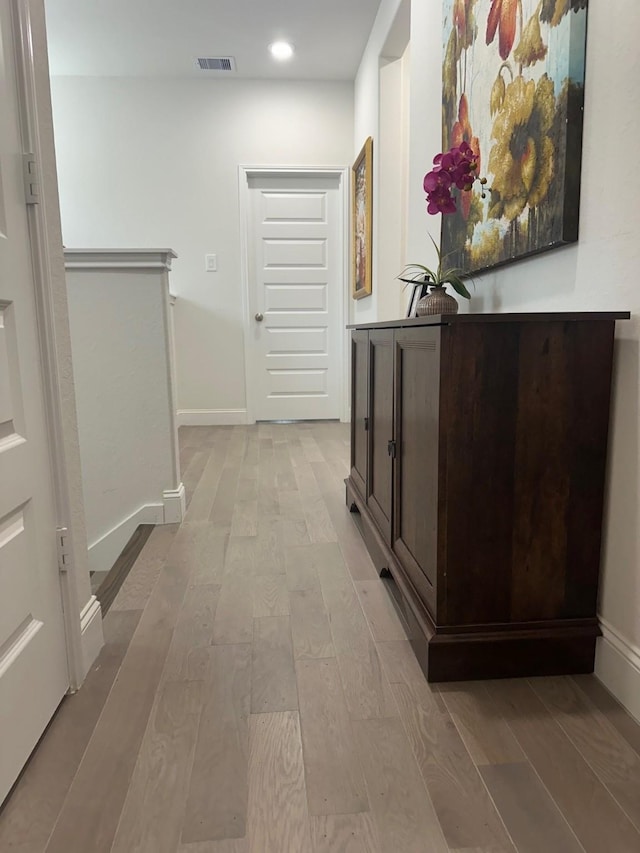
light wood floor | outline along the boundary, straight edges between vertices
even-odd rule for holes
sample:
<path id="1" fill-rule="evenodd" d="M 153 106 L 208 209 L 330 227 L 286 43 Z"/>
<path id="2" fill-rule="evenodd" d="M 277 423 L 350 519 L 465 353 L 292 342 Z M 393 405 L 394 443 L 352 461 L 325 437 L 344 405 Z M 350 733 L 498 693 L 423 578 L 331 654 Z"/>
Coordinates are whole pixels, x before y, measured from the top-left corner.
<path id="1" fill-rule="evenodd" d="M 65 700 L 0 816 L 0 850 L 21 853 L 331 853 L 507 853 L 638 853 L 640 849 L 640 730 L 592 676 L 428 686 L 418 668 L 401 622 L 367 555 L 354 522 L 344 504 L 343 479 L 347 472 L 348 430 L 332 423 L 181 429 L 181 455 L 190 508 L 182 526 L 155 529 L 105 619 L 107 643 L 80 693 Z"/>

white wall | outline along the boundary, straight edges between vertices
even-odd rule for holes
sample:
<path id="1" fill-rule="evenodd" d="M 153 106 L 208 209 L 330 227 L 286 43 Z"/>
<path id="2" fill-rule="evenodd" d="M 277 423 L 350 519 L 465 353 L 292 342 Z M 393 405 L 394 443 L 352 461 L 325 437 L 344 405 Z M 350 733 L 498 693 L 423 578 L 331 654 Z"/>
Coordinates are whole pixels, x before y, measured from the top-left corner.
<path id="1" fill-rule="evenodd" d="M 362 323 L 375 321 L 378 317 L 378 305 L 380 274 L 379 260 L 377 250 L 380 230 L 379 226 L 380 202 L 376 195 L 380 184 L 379 164 L 380 160 L 379 144 L 380 140 L 380 68 L 381 58 L 385 56 L 385 45 L 393 28 L 394 22 L 402 5 L 407 4 L 410 0 L 381 0 L 380 7 L 359 67 L 355 82 L 354 107 L 354 144 L 351 158 L 353 161 L 370 135 L 373 139 L 373 242 L 372 295 L 351 302 L 351 322 Z"/>
<path id="2" fill-rule="evenodd" d="M 614 0 L 608 4 L 590 4 L 589 19 L 580 235 L 578 243 L 479 277 L 471 304 L 460 305 L 464 311 L 632 310 L 634 320 L 618 323 L 614 390 L 600 609 L 605 639 L 598 644 L 597 675 L 640 718 L 640 483 L 639 414 L 640 294 L 637 283 L 640 260 L 639 219 L 636 201 L 640 193 L 640 171 L 625 166 L 623 150 L 631 148 L 640 134 L 640 92 L 630 82 L 640 79 L 640 63 L 636 35 L 640 26 L 640 5 Z M 438 239 L 439 219 L 426 214 L 422 181 L 434 154 L 441 150 L 441 3 L 413 0 L 411 17 L 410 166 L 408 257 L 429 264 L 435 257 L 428 239 L 428 230 Z M 378 94 L 370 79 L 368 86 L 356 86 L 356 116 L 372 128 Z M 358 80 L 370 77 L 373 59 L 367 55 Z M 376 320 L 379 314 L 374 300 L 368 313 L 357 319 Z"/>
<path id="3" fill-rule="evenodd" d="M 405 315 L 412 288 L 404 288 L 397 278 L 406 264 L 406 243 L 409 140 L 409 122 L 408 99 L 410 84 L 409 70 L 410 62 L 409 49 L 399 59 L 382 62 L 380 69 L 380 125 L 378 141 L 378 188 L 376 193 L 378 222 L 377 240 L 374 252 L 377 270 L 377 315 L 379 320 L 395 319 Z"/>
<path id="4" fill-rule="evenodd" d="M 243 346 L 238 195 L 238 165 L 350 165 L 353 159 L 353 86 L 348 83 L 312 83 L 229 80 L 165 80 L 82 78 L 54 78 L 52 85 L 64 241 L 67 246 L 172 246 L 179 255 L 171 285 L 179 297 L 175 310 L 179 409 L 227 412 L 241 420 L 246 405 Z M 218 273 L 204 272 L 204 253 L 217 253 Z"/>
<path id="5" fill-rule="evenodd" d="M 69 313 L 77 399 L 78 422 L 90 568 L 99 573 L 110 569 L 139 524 L 182 520 L 182 511 L 165 519 L 165 497 L 168 513 L 179 501 L 166 495 L 179 489 L 179 477 L 176 447 L 177 441 L 170 358 L 168 272 L 161 265 L 165 256 L 148 256 L 109 252 L 94 259 L 81 252 L 66 252 Z M 124 266 L 130 259 L 140 266 L 136 270 Z"/>

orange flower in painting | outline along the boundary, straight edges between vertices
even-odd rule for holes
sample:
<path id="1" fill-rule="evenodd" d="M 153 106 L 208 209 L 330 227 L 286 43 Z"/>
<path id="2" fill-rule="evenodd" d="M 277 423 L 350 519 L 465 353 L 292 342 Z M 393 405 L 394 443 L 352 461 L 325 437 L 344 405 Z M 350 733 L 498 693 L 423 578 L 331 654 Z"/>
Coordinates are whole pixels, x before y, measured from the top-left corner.
<path id="1" fill-rule="evenodd" d="M 454 28 L 457 34 L 458 40 L 457 47 L 458 51 L 471 47 L 476 35 L 476 26 L 474 12 L 474 6 L 478 0 L 454 0 L 453 11 L 453 18 Z"/>
<path id="2" fill-rule="evenodd" d="M 502 59 L 506 61 L 512 49 L 515 40 L 518 0 L 493 0 L 489 13 L 487 25 L 486 40 L 487 46 L 493 42 L 497 31 L 499 30 L 499 52 Z"/>
<path id="3" fill-rule="evenodd" d="M 470 0 L 455 0 L 453 14 L 454 23 L 457 28 L 459 35 L 463 36 L 466 31 L 467 23 L 467 14 L 470 4 Z"/>
<path id="4" fill-rule="evenodd" d="M 469 108 L 467 96 L 463 94 L 460 99 L 458 115 L 458 119 L 453 126 L 451 136 L 451 143 L 452 147 L 458 147 L 462 142 L 466 142 L 471 148 L 476 158 L 477 164 L 477 168 L 476 172 L 480 173 L 481 161 L 479 139 L 473 133 L 469 118 Z M 472 199 L 472 192 L 465 192 L 461 194 L 460 205 L 460 209 L 465 220 L 468 219 L 471 207 Z"/>

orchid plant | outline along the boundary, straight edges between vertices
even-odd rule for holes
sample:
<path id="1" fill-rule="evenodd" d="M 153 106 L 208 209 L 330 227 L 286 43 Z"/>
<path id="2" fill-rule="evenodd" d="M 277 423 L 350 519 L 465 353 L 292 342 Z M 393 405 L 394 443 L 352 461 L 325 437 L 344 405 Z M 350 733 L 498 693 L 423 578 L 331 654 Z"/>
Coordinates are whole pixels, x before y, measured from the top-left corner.
<path id="1" fill-rule="evenodd" d="M 456 213 L 456 198 L 453 193 L 455 188 L 462 192 L 470 192 L 475 181 L 479 181 L 483 188 L 482 197 L 485 197 L 484 187 L 488 181 L 478 175 L 478 157 L 467 142 L 462 141 L 460 145 L 452 147 L 449 151 L 437 154 L 434 160 L 434 168 L 424 176 L 423 187 L 427 195 L 427 212 L 432 215 L 440 213 L 444 215 Z M 444 263 L 446 258 L 430 235 L 431 240 L 437 253 L 438 265 L 435 271 L 423 265 L 415 263 L 408 264 L 398 278 L 407 283 L 415 283 L 422 280 L 429 286 L 434 287 L 450 284 L 459 295 L 470 300 L 470 294 L 460 276 L 463 271 L 457 268 L 447 268 Z"/>
<path id="2" fill-rule="evenodd" d="M 434 159 L 434 168 L 425 175 L 423 183 L 424 190 L 427 194 L 427 212 L 433 215 L 438 213 L 451 214 L 456 212 L 456 201 L 452 193 L 454 187 L 463 192 L 467 192 L 471 190 L 475 181 L 478 180 L 484 188 L 487 182 L 487 178 L 482 178 L 477 174 L 479 166 L 478 157 L 471 147 L 467 142 L 462 141 L 459 146 L 455 146 L 445 153 L 439 153 Z"/>

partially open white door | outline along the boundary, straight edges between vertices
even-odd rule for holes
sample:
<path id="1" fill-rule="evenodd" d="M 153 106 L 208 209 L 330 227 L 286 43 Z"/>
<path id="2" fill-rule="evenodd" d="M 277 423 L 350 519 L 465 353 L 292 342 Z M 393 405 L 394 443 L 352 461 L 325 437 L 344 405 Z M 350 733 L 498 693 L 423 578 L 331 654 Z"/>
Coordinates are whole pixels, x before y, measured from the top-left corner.
<path id="1" fill-rule="evenodd" d="M 249 344 L 247 348 L 253 413 L 256 420 L 339 419 L 341 412 L 341 384 L 343 373 L 341 362 L 342 304 L 344 293 L 344 238 L 342 226 L 342 174 L 276 175 L 249 175 L 249 229 L 248 240 L 249 310 Z"/>
<path id="2" fill-rule="evenodd" d="M 0 2 L 0 728 L 0 802 L 3 801 L 62 698 L 69 684 L 57 557 L 55 515 L 33 277 L 22 171 L 22 152 L 11 9 L 13 3 Z"/>

